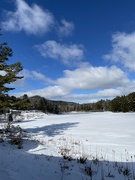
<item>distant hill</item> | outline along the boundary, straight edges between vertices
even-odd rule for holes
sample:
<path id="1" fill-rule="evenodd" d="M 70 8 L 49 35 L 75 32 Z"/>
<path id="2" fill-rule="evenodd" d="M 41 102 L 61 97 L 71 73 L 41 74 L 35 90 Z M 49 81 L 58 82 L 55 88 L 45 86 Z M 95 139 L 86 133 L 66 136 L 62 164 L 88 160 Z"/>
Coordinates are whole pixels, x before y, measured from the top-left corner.
<path id="1" fill-rule="evenodd" d="M 28 97 L 27 94 L 26 94 L 19 98 L 13 97 L 15 96 L 8 97 L 7 101 L 11 102 L 9 107 L 9 102 L 7 107 L 3 100 L 3 98 L 7 98 L 6 96 L 0 98 L 0 113 L 4 112 L 5 109 L 9 108 L 23 110 L 41 110 L 42 112 L 49 113 L 59 114 L 74 111 L 95 112 L 100 111 L 100 112 L 104 111 L 121 112 L 135 112 L 135 92 L 133 92 L 126 96 L 118 96 L 115 98 L 111 100 L 101 100 L 97 102 L 93 103 L 87 103 L 81 104 L 73 102 L 59 101 L 49 100 L 43 97 L 36 95 L 37 96 Z"/>
<path id="2" fill-rule="evenodd" d="M 122 112 L 130 112 L 130 111 L 134 112 L 135 110 L 135 92 L 133 92 L 126 96 L 118 96 L 112 100 L 101 100 L 95 103 L 86 103 L 82 104 L 71 102 L 59 101 L 49 100 L 43 97 L 37 96 L 39 95 L 35 96 L 29 97 L 27 95 L 24 95 L 23 97 L 24 100 L 26 97 L 25 98 L 24 97 L 25 96 L 27 96 L 27 98 L 27 102 L 28 100 L 32 106 L 32 108 L 43 111 L 44 112 L 53 113 L 57 114 L 66 112 L 77 111 L 99 111 L 103 111 Z"/>
<path id="3" fill-rule="evenodd" d="M 44 112 L 54 113 L 57 114 L 65 112 L 74 111 L 76 106 L 79 105 L 79 104 L 72 102 L 59 101 L 49 100 L 43 97 L 37 96 L 31 96 L 33 97 L 28 97 L 28 98 L 34 109 L 41 110 Z"/>

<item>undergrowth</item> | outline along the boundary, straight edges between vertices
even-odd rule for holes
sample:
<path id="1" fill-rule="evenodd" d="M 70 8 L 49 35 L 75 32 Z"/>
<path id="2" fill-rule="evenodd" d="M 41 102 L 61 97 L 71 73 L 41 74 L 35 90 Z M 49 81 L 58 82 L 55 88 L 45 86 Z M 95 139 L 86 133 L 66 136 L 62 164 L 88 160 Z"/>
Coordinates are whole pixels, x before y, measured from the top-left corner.
<path id="1" fill-rule="evenodd" d="M 19 126 L 18 125 L 16 126 L 13 125 L 12 122 L 8 121 L 10 122 L 8 122 L 3 125 L 1 125 L 0 132 L 0 142 L 5 142 L 5 141 L 10 143 L 12 145 L 16 145 L 18 149 L 24 148 L 23 147 L 23 136 L 24 132 L 22 128 Z"/>

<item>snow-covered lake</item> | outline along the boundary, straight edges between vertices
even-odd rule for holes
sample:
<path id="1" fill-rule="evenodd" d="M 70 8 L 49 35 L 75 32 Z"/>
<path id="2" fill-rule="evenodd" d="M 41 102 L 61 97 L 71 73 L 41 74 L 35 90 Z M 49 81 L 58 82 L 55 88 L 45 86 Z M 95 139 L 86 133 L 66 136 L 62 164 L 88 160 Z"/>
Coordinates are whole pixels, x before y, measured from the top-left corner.
<path id="1" fill-rule="evenodd" d="M 111 156 L 115 150 L 115 155 L 121 159 L 121 155 L 125 155 L 125 150 L 130 154 L 135 155 L 135 139 L 134 141 L 135 133 L 135 113 L 123 113 L 101 112 L 97 113 L 80 113 L 76 114 L 54 115 L 44 115 L 41 117 L 42 114 L 38 114 L 37 120 L 30 117 L 25 116 L 26 122 L 20 124 L 20 126 L 33 134 L 33 136 L 37 136 L 37 134 L 40 138 L 53 138 L 57 139 L 61 137 L 64 137 L 70 140 L 70 139 L 78 141 L 85 147 L 83 151 L 96 151 L 106 153 Z"/>
<path id="2" fill-rule="evenodd" d="M 23 144 L 23 149 L 17 149 L 16 147 L 6 144 L 0 143 L 0 179 L 5 180 L 27 180 L 31 179 L 36 180 L 71 180 L 78 179 L 76 180 L 89 179 L 98 180 L 102 179 L 107 180 L 111 178 L 118 180 L 127 180 L 134 179 L 135 169 L 135 143 L 134 139 L 135 135 L 135 113 L 116 113 L 108 112 L 86 113 L 75 113 L 60 115 L 49 115 L 38 112 L 22 112 L 21 122 L 15 121 L 13 125 L 18 125 L 25 130 L 28 138 Z M 77 160 L 74 160 L 81 157 L 87 158 L 87 162 L 83 164 L 79 164 Z M 70 156 L 75 159 L 70 161 L 63 158 L 63 153 L 70 157 Z M 92 175 L 85 171 L 92 169 Z M 101 161 L 96 164 L 95 159 L 99 159 Z"/>

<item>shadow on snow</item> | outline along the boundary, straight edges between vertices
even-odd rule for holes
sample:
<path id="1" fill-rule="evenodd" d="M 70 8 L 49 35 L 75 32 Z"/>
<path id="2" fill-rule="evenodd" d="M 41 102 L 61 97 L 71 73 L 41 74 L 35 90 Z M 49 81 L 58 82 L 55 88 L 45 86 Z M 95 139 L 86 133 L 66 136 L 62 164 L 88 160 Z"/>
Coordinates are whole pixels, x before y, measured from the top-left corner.
<path id="1" fill-rule="evenodd" d="M 44 135 L 51 136 L 49 137 L 54 137 L 55 135 L 59 135 L 61 134 L 66 130 L 73 127 L 77 126 L 79 123 L 80 122 L 74 122 L 72 123 L 69 122 L 65 123 L 57 124 L 47 125 L 42 127 L 28 128 L 25 130 L 29 133 L 42 133 Z"/>
<path id="2" fill-rule="evenodd" d="M 113 179 L 118 180 L 129 180 L 134 179 L 135 163 L 133 162 L 113 162 L 105 160 L 101 160 L 103 161 L 97 159 L 87 160 L 84 163 L 80 162 L 80 158 L 78 159 L 66 159 L 62 156 L 60 157 L 50 156 L 42 154 L 40 155 L 27 153 L 25 147 L 21 150 L 15 149 L 10 146 L 9 148 L 6 148 L 6 146 L 1 146 L 0 150 L 1 156 L 0 171 L 1 177 L 5 180 L 13 180 L 11 179 L 18 180 L 30 180 L 28 179 L 37 180 L 75 180 L 73 179 L 82 180 L 102 180 L 100 179 L 109 180 Z"/>

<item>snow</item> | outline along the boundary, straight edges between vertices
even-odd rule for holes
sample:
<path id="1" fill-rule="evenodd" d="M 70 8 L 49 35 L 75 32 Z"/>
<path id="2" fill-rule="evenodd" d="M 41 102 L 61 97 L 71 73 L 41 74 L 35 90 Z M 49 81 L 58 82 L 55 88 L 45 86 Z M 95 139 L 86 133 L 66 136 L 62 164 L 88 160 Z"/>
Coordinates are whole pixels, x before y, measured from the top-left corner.
<path id="1" fill-rule="evenodd" d="M 108 180 L 109 179 L 125 180 L 134 179 L 135 167 L 135 143 L 134 139 L 135 135 L 135 113 L 114 113 L 110 112 L 84 113 L 75 113 L 60 115 L 45 114 L 41 112 L 32 111 L 30 112 L 22 112 L 21 116 L 17 116 L 13 124 L 16 126 L 18 125 L 25 130 L 25 135 L 22 149 L 18 149 L 17 146 L 9 144 L 8 142 L 4 142 L 0 143 L 0 179 L 5 180 L 57 180 L 72 180 L 93 179 L 97 180 L 102 179 Z M 1 121 L 1 126 L 3 126 L 4 121 Z"/>

